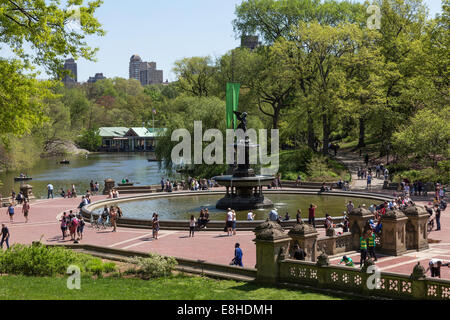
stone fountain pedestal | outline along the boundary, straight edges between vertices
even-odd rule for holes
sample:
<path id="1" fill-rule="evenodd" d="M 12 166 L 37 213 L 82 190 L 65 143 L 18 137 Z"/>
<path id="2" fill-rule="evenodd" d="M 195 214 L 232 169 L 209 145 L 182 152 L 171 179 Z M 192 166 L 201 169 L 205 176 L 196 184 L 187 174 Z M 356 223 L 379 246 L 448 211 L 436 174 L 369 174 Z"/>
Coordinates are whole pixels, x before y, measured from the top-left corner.
<path id="1" fill-rule="evenodd" d="M 250 166 L 249 155 L 249 149 L 259 147 L 256 145 L 251 145 L 248 139 L 247 139 L 244 144 L 236 144 L 234 148 L 245 147 L 245 164 L 239 164 L 233 171 L 233 175 L 222 176 L 214 177 L 214 180 L 220 185 L 226 188 L 226 196 L 217 202 L 216 208 L 226 210 L 229 208 L 236 210 L 245 210 L 269 208 L 273 207 L 273 204 L 271 200 L 264 197 L 263 192 L 263 187 L 271 184 L 274 178 L 273 176 L 256 175 L 254 171 Z"/>

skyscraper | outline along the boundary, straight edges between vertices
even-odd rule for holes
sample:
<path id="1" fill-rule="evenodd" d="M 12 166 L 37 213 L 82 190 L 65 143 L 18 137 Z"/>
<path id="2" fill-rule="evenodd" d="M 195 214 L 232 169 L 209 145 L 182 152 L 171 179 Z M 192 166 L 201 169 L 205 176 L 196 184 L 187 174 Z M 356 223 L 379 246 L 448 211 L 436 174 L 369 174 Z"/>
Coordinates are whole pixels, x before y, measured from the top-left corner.
<path id="1" fill-rule="evenodd" d="M 75 84 L 78 82 L 77 79 L 77 64 L 74 59 L 71 58 L 66 60 L 64 66 L 64 70 L 69 70 L 70 72 L 69 74 L 64 76 L 63 81 L 66 86 L 68 85 Z"/>
<path id="2" fill-rule="evenodd" d="M 158 84 L 163 83 L 163 70 L 157 70 L 156 62 L 143 62 L 139 55 L 136 54 L 131 57 L 129 67 L 129 78 L 138 80 L 143 85 L 154 84 Z"/>
<path id="3" fill-rule="evenodd" d="M 140 72 L 141 68 L 142 60 L 139 55 L 135 54 L 130 58 L 129 69 L 129 78 L 131 79 L 135 79 L 140 81 Z"/>
<path id="4" fill-rule="evenodd" d="M 106 77 L 104 77 L 103 73 L 96 73 L 94 77 L 90 77 L 87 82 L 90 83 L 95 83 L 100 80 L 106 79 Z"/>

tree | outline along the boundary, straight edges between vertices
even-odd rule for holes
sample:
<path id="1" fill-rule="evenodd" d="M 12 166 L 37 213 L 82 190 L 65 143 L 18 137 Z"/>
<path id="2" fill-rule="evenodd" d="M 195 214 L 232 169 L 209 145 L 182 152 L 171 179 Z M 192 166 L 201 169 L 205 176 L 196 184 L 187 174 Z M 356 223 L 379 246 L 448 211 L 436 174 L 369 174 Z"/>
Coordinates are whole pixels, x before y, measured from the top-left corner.
<path id="1" fill-rule="evenodd" d="M 102 139 L 99 133 L 99 129 L 95 128 L 91 129 L 84 129 L 81 134 L 81 136 L 77 139 L 77 143 L 80 147 L 88 150 L 89 151 L 98 151 L 102 143 Z"/>
<path id="2" fill-rule="evenodd" d="M 32 127 L 40 125 L 46 120 L 44 99 L 51 99 L 53 95 L 50 90 L 52 85 L 52 82 L 39 81 L 35 79 L 35 75 L 30 75 L 24 74 L 23 69 L 24 65 L 17 61 L 11 61 L 0 59 L 0 138 L 5 139 L 7 134 L 20 136 L 31 132 Z"/>
<path id="3" fill-rule="evenodd" d="M 94 16 L 95 11 L 103 4 L 101 0 L 86 1 L 82 0 L 70 0 L 66 2 L 67 7 L 62 7 L 59 0 L 0 0 L 0 26 L 2 33 L 0 41 L 7 45 L 19 58 L 27 63 L 34 63 L 47 68 L 49 72 L 61 76 L 62 65 L 64 57 L 71 56 L 75 58 L 82 57 L 90 61 L 97 50 L 89 47 L 85 41 L 86 35 L 104 35 L 101 25 Z M 68 26 L 72 19 L 79 19 L 80 32 Z M 24 49 L 29 47 L 32 52 Z"/>
<path id="4" fill-rule="evenodd" d="M 212 82 L 216 69 L 210 57 L 193 57 L 191 58 L 185 58 L 175 62 L 175 66 L 173 70 L 176 75 L 178 80 L 177 85 L 180 90 L 191 95 L 199 97 L 208 97 L 213 89 Z"/>
<path id="5" fill-rule="evenodd" d="M 310 22 L 315 21 L 321 24 L 335 26 L 343 22 L 356 23 L 364 20 L 365 11 L 363 9 L 363 5 L 346 1 L 339 1 L 331 0 L 323 2 L 319 0 L 246 0 L 236 7 L 236 18 L 233 23 L 235 33 L 241 36 L 251 34 L 259 34 L 267 44 L 273 44 L 280 36 L 290 40 L 290 34 L 291 28 L 301 22 Z"/>
<path id="6" fill-rule="evenodd" d="M 36 80 L 37 74 L 33 72 L 33 66 L 38 65 L 46 68 L 47 72 L 56 77 L 62 77 L 62 63 L 65 57 L 70 56 L 76 58 L 81 57 L 92 60 L 96 50 L 89 47 L 85 41 L 86 35 L 104 35 L 101 25 L 94 16 L 96 9 L 101 5 L 102 1 L 98 0 L 88 2 L 83 7 L 84 0 L 67 0 L 67 6 L 78 5 L 80 31 L 71 30 L 67 26 L 74 14 L 73 10 L 61 6 L 60 1 L 54 0 L 14 0 L 0 0 L 0 24 L 1 34 L 0 41 L 5 47 L 9 47 L 16 56 L 15 59 L 10 60 L 0 59 L 0 94 L 1 98 L 0 107 L 0 138 L 5 140 L 8 134 L 20 136 L 30 132 L 36 126 L 40 126 L 46 121 L 45 112 L 46 106 L 42 100 L 50 99 L 53 95 L 50 89 L 57 85 L 53 82 Z"/>
<path id="7" fill-rule="evenodd" d="M 393 144 L 399 154 L 405 157 L 412 155 L 422 159 L 428 159 L 432 166 L 436 167 L 440 157 L 448 158 L 450 154 L 450 106 L 448 105 L 438 112 L 427 109 L 421 110 L 411 119 L 409 123 L 396 132 L 393 137 Z"/>
<path id="8" fill-rule="evenodd" d="M 302 65 L 306 60 L 307 66 L 307 73 L 300 80 L 300 86 L 305 86 L 305 92 L 311 92 L 316 111 L 322 120 L 323 152 L 327 156 L 333 124 L 342 113 L 343 105 L 343 100 L 345 96 L 345 74 L 343 66 L 344 59 L 355 54 L 362 37 L 362 31 L 357 25 L 345 24 L 335 27 L 327 25 L 321 25 L 316 22 L 307 23 L 301 22 L 297 27 L 293 28 L 291 35 L 292 41 L 289 43 L 282 43 L 279 49 L 284 56 L 291 57 L 290 61 L 296 65 L 295 70 L 303 69 Z"/>

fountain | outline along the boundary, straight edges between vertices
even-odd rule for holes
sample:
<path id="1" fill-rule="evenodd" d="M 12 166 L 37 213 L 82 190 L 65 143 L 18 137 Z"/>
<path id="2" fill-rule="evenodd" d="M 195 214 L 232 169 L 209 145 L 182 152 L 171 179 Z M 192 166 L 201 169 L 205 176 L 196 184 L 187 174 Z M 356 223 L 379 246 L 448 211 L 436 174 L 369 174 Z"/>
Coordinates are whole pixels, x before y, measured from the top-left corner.
<path id="1" fill-rule="evenodd" d="M 216 208 L 226 210 L 230 208 L 237 210 L 244 210 L 268 208 L 273 207 L 272 201 L 264 197 L 263 192 L 263 186 L 269 186 L 275 178 L 271 176 L 256 175 L 254 171 L 250 166 L 250 148 L 258 148 L 258 145 L 251 144 L 247 135 L 244 141 L 239 141 L 234 145 L 236 149 L 240 147 L 245 147 L 245 164 L 236 165 L 232 175 L 218 176 L 213 179 L 220 185 L 226 187 L 226 196 L 217 202 Z M 245 133 L 247 130 L 247 113 L 235 112 L 240 122 L 238 129 L 242 129 Z"/>

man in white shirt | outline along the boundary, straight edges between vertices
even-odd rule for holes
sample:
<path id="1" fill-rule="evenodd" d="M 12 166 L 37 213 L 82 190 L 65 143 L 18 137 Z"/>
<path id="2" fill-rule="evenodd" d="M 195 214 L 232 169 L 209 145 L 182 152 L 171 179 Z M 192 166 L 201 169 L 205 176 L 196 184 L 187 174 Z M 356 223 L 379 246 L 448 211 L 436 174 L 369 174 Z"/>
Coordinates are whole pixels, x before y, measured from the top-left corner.
<path id="1" fill-rule="evenodd" d="M 226 226 L 228 234 L 228 236 L 232 236 L 233 232 L 232 230 L 233 226 L 233 221 L 234 215 L 231 209 L 232 208 L 229 208 L 227 213 Z"/>
<path id="2" fill-rule="evenodd" d="M 48 198 L 49 200 L 51 195 L 52 199 L 54 198 L 53 192 L 54 188 L 52 184 L 48 184 L 47 186 L 48 192 Z"/>
<path id="3" fill-rule="evenodd" d="M 247 220 L 250 221 L 254 221 L 255 215 L 253 212 L 254 211 L 250 211 L 248 214 Z"/>

